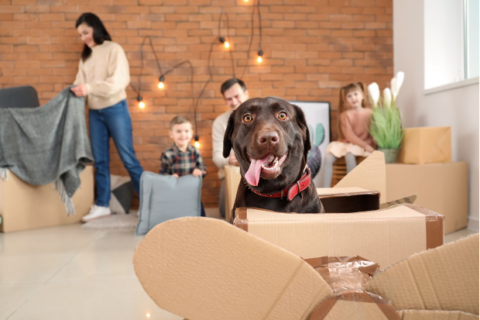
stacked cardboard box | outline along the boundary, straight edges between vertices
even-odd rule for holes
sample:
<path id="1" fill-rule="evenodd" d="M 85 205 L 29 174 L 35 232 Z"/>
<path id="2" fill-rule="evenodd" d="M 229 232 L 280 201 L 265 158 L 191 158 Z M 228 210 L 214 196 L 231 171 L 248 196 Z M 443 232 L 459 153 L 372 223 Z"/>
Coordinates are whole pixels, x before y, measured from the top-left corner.
<path id="1" fill-rule="evenodd" d="M 428 208 L 445 216 L 445 233 L 449 233 L 466 227 L 468 222 L 468 167 L 466 162 L 451 162 L 451 127 L 425 127 L 423 128 L 411 128 L 405 129 L 405 135 L 398 159 L 399 164 L 390 164 L 386 166 L 388 201 L 415 194 L 417 198 L 416 204 Z"/>

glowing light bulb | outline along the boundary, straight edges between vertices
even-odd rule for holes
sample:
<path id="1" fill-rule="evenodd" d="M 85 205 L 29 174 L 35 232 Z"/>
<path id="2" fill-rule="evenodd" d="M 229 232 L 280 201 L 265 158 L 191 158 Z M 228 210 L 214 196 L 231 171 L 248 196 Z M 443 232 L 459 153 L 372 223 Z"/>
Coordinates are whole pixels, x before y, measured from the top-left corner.
<path id="1" fill-rule="evenodd" d="M 263 61 L 262 55 L 263 57 L 263 52 L 264 51 L 260 50 L 258 52 L 257 62 L 260 63 Z"/>
<path id="2" fill-rule="evenodd" d="M 196 135 L 194 137 L 195 142 L 194 143 L 195 148 L 200 148 L 201 145 L 199 141 L 199 137 L 200 136 Z"/>
<path id="3" fill-rule="evenodd" d="M 147 313 L 146 316 L 148 318 L 152 317 L 151 316 L 150 313 Z"/>
<path id="4" fill-rule="evenodd" d="M 142 98 L 139 94 L 137 97 L 137 101 L 140 103 L 138 105 L 140 109 L 144 109 L 145 108 L 145 104 L 142 100 Z"/>
<path id="5" fill-rule="evenodd" d="M 162 74 L 159 79 L 158 88 L 160 89 L 164 89 L 165 85 L 164 84 L 164 77 Z"/>
<path id="6" fill-rule="evenodd" d="M 229 42 L 227 41 L 226 40 L 224 44 L 225 48 L 229 48 L 230 46 Z"/>

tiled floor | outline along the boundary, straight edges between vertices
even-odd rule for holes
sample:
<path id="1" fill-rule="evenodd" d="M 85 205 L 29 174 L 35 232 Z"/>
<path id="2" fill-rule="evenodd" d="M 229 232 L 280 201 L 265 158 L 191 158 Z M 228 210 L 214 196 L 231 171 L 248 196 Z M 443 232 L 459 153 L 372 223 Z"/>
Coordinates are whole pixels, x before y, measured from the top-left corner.
<path id="1" fill-rule="evenodd" d="M 135 275 L 132 264 L 133 251 L 143 237 L 133 236 L 133 230 L 119 231 L 92 231 L 82 230 L 80 224 L 67 226 L 4 234 L 0 234 L 0 320 L 91 320 L 102 319 L 131 320 L 144 319 L 181 320 L 182 318 L 159 309 L 144 292 Z M 446 236 L 446 241 L 452 241 L 474 232 L 462 230 Z"/>

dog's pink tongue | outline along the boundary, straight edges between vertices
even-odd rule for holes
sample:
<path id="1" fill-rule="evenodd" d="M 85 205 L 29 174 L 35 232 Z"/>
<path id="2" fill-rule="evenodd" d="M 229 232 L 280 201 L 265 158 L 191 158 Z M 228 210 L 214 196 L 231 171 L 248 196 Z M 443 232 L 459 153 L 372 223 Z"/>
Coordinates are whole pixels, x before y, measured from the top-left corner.
<path id="1" fill-rule="evenodd" d="M 249 168 L 246 174 L 245 173 L 245 177 L 248 183 L 253 186 L 258 186 L 259 181 L 260 177 L 261 168 L 262 164 L 266 162 L 270 155 L 268 153 L 264 158 L 260 159 L 251 159 L 251 163 Z"/>

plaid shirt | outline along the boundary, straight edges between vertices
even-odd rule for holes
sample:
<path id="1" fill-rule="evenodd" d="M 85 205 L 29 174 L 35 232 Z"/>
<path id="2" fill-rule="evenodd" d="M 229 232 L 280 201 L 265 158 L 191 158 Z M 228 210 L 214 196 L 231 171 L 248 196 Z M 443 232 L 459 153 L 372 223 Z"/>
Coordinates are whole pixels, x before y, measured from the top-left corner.
<path id="1" fill-rule="evenodd" d="M 161 165 L 159 173 L 163 175 L 168 175 L 177 174 L 178 176 L 182 176 L 192 174 L 195 168 L 206 172 L 206 167 L 201 156 L 200 152 L 194 147 L 189 144 L 187 148 L 186 152 L 182 152 L 174 143 L 172 147 L 163 152 L 161 156 Z"/>

